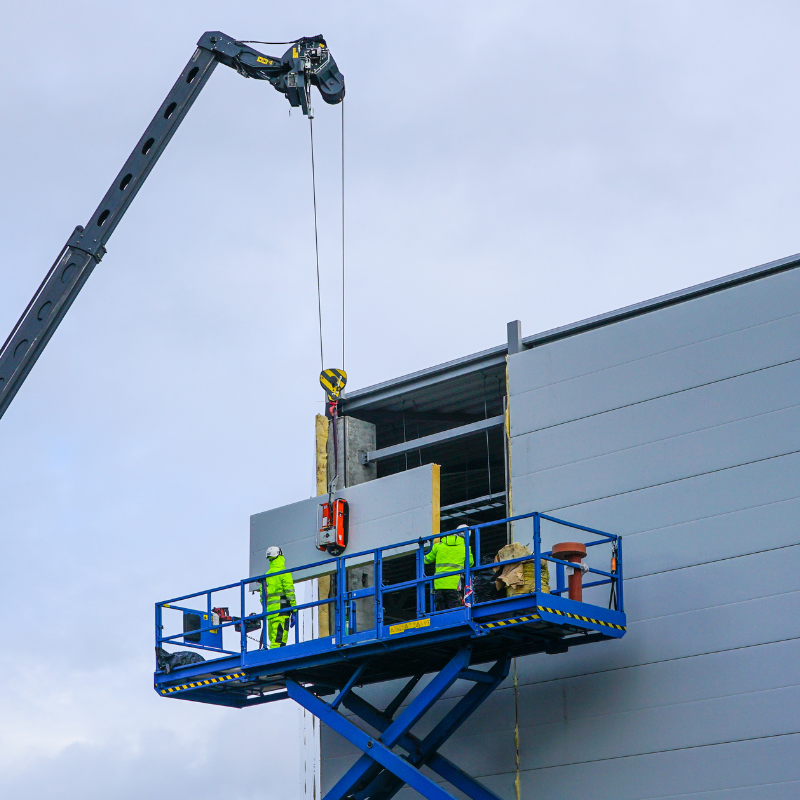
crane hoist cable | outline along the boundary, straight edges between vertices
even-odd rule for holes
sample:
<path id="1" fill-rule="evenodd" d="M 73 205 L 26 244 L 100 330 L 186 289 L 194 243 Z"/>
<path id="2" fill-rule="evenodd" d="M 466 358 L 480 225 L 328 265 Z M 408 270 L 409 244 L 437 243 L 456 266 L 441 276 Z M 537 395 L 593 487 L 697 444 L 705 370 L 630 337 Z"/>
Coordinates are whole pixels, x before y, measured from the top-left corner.
<path id="1" fill-rule="evenodd" d="M 331 419 L 333 431 L 334 467 L 332 479 L 328 483 L 329 503 L 332 509 L 336 485 L 339 475 L 338 441 L 337 426 L 339 397 L 346 384 L 347 378 L 344 368 L 345 346 L 345 263 L 345 235 L 344 224 L 345 220 L 344 149 L 344 115 L 342 109 L 341 126 L 341 186 L 342 260 L 342 369 L 324 368 L 324 340 L 322 316 L 322 307 L 316 184 L 314 136 L 313 129 L 313 113 L 309 113 L 309 127 L 310 135 L 314 229 L 316 277 L 317 286 L 320 362 L 321 366 L 320 383 L 326 394 L 327 405 L 325 414 Z"/>
<path id="2" fill-rule="evenodd" d="M 312 187 L 315 249 L 317 293 L 318 305 L 319 339 L 321 373 L 325 370 L 324 364 L 323 341 L 322 312 L 321 292 L 319 258 L 318 224 L 317 213 L 316 187 L 315 168 L 314 146 L 313 125 L 313 118 L 309 115 L 309 127 L 310 133 L 311 155 Z"/>
<path id="3" fill-rule="evenodd" d="M 345 277 L 345 134 L 344 101 L 342 100 L 341 105 L 341 225 L 342 243 L 341 247 L 342 263 L 342 371 L 345 372 L 345 314 L 346 310 Z"/>
<path id="4" fill-rule="evenodd" d="M 313 125 L 313 116 L 309 115 L 310 146 L 311 152 L 312 190 L 316 272 L 321 369 L 325 371 L 324 360 L 321 285 L 319 258 L 319 242 L 315 163 L 315 151 Z M 342 100 L 341 123 L 341 244 L 342 272 L 341 276 L 342 334 L 342 359 L 341 373 L 345 372 L 346 320 L 346 267 L 345 244 L 345 171 L 344 132 L 344 109 Z"/>

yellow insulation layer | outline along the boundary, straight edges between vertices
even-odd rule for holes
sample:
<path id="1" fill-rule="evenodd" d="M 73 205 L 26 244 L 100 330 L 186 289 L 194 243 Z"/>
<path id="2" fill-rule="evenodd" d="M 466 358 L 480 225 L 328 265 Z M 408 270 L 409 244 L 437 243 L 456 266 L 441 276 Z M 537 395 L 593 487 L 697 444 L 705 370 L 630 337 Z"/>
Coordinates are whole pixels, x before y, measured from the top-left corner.
<path id="1" fill-rule="evenodd" d="M 317 414 L 315 421 L 316 463 L 316 491 L 317 495 L 327 494 L 327 448 L 329 423 L 327 417 Z"/>

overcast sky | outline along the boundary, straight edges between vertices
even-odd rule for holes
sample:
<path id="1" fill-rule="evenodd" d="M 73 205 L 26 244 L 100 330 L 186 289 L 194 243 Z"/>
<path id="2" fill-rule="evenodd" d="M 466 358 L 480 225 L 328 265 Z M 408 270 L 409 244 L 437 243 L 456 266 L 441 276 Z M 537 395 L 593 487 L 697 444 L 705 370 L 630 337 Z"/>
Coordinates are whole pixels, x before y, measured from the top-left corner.
<path id="1" fill-rule="evenodd" d="M 346 78 L 347 286 L 347 368 L 351 387 L 361 387 L 499 344 L 508 320 L 520 318 L 525 336 L 800 251 L 800 166 L 797 59 L 800 10 L 796 2 L 656 1 L 266 3 L 41 1 L 5 5 L 0 68 L 0 232 L 0 341 L 11 328 L 76 224 L 85 224 L 206 30 L 218 29 L 238 38 L 281 41 L 322 32 Z M 246 577 L 249 514 L 308 497 L 313 491 L 313 418 L 321 404 L 307 121 L 268 86 L 219 67 L 121 223 L 94 273 L 0 424 L 0 581 L 3 601 L 0 679 L 0 796 L 26 800 L 189 797 L 195 800 L 294 800 L 298 795 L 298 714 L 289 701 L 244 712 L 157 698 L 152 690 L 153 602 Z M 327 366 L 340 366 L 339 109 L 315 103 Z"/>

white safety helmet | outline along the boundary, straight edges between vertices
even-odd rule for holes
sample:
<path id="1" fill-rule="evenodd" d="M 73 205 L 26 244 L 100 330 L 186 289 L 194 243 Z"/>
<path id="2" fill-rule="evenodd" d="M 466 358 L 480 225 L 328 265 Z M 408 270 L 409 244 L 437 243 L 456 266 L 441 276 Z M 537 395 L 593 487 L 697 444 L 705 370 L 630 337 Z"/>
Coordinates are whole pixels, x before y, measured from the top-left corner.
<path id="1" fill-rule="evenodd" d="M 283 554 L 280 548 L 276 546 L 271 546 L 266 549 L 266 558 L 271 560 Z"/>
<path id="2" fill-rule="evenodd" d="M 469 529 L 469 526 L 465 524 L 461 524 L 457 526 L 456 531 L 456 535 L 458 535 L 462 537 L 464 536 L 463 532 L 459 533 L 461 531 L 465 531 Z"/>

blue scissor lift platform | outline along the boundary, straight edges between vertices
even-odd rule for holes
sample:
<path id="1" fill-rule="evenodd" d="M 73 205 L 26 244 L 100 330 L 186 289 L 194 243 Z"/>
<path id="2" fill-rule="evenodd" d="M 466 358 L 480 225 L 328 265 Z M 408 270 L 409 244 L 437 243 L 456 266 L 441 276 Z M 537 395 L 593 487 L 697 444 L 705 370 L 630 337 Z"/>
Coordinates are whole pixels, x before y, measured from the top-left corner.
<path id="1" fill-rule="evenodd" d="M 156 647 L 186 645 L 211 655 L 207 660 L 155 673 L 155 690 L 162 696 L 241 708 L 292 698 L 356 746 L 364 755 L 326 795 L 325 800 L 350 798 L 388 800 L 406 783 L 429 799 L 452 800 L 453 795 L 419 770 L 425 765 L 474 800 L 497 800 L 497 796 L 438 752 L 439 748 L 507 677 L 511 658 L 541 653 L 559 654 L 574 646 L 623 637 L 626 627 L 623 600 L 622 546 L 620 537 L 536 512 L 470 528 L 463 544 L 473 550 L 476 566 L 466 565 L 460 574 L 467 589 L 465 606 L 443 611 L 430 610 L 433 576 L 425 575 L 424 553 L 434 536 L 288 569 L 295 573 L 322 568 L 336 574 L 336 586 L 347 587 L 346 572 L 354 565 L 371 564 L 374 585 L 270 612 L 245 614 L 246 595 L 264 575 L 156 604 Z M 575 567 L 541 549 L 541 528 L 543 521 L 593 535 L 584 545 L 593 556 L 603 544 L 612 550 L 609 570 L 589 565 L 582 587 L 598 599 L 601 585 L 611 587 L 606 606 L 569 599 L 565 573 Z M 271 614 L 310 614 L 325 604 L 331 608 L 332 634 L 301 641 L 300 625 L 293 628 L 293 644 L 266 650 L 250 636 L 241 618 L 264 625 Z M 534 563 L 535 591 L 477 603 L 471 588 L 477 573 L 523 562 Z M 532 522 L 532 555 L 481 566 L 481 536 L 489 527 L 519 525 Z M 475 684 L 427 736 L 419 740 L 410 731 L 458 679 Z M 384 710 L 377 709 L 354 691 L 356 687 L 404 678 L 404 687 Z M 395 552 L 415 553 L 416 578 L 384 585 L 384 565 Z M 415 594 L 416 616 L 405 621 L 386 622 L 386 597 L 394 592 Z M 165 614 L 173 611 L 201 622 L 174 634 L 165 634 Z M 214 597 L 239 597 L 239 616 L 215 613 Z M 338 711 L 342 705 L 377 731 L 371 737 Z M 542 589 L 541 563 L 554 567 L 556 580 L 549 593 Z M 223 648 L 223 630 L 238 626 L 238 650 Z M 432 678 L 406 703 L 422 677 L 433 674 Z M 357 609 L 372 625 L 360 630 Z M 200 600 L 201 607 L 190 608 L 183 604 Z M 398 745 L 406 755 L 393 751 Z"/>

